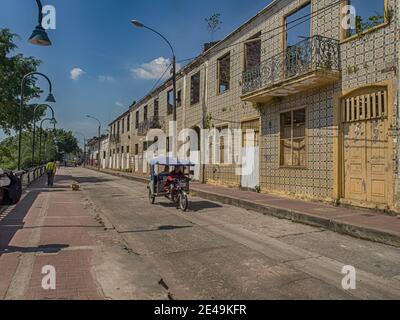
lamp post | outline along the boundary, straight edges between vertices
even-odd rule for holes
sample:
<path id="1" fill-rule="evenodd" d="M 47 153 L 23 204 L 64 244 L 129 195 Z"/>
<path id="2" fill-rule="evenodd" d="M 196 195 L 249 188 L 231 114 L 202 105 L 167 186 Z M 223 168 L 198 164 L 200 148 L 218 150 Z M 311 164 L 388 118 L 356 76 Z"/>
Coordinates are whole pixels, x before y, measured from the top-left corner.
<path id="1" fill-rule="evenodd" d="M 46 102 L 52 102 L 52 103 L 56 102 L 54 97 L 52 93 L 52 84 L 49 78 L 45 75 L 41 73 L 37 72 L 30 72 L 24 76 L 21 82 L 20 96 L 21 100 L 20 99 L 19 121 L 19 131 L 18 152 L 18 170 L 21 170 L 21 156 L 22 138 L 23 116 L 24 94 L 24 85 L 27 78 L 34 75 L 39 75 L 43 77 L 48 81 L 49 87 L 49 94 L 46 100 Z"/>
<path id="2" fill-rule="evenodd" d="M 97 166 L 98 164 L 98 169 L 100 172 L 101 168 L 100 163 L 101 157 L 100 153 L 101 145 L 101 121 L 96 118 L 92 116 L 88 115 L 86 115 L 86 117 L 94 120 L 98 122 L 99 125 L 98 130 L 98 161 Z"/>
<path id="3" fill-rule="evenodd" d="M 51 46 L 52 44 L 45 30 L 42 25 L 43 17 L 42 8 L 43 8 L 40 0 L 36 0 L 36 1 L 38 8 L 39 13 L 38 16 L 38 24 L 34 30 L 28 41 L 30 43 L 35 45 L 44 46 Z"/>
<path id="4" fill-rule="evenodd" d="M 54 126 L 54 128 L 57 123 L 57 122 L 55 118 L 45 118 L 47 119 L 43 119 L 40 124 L 40 128 L 39 143 L 39 160 L 41 165 L 42 163 L 42 135 L 43 131 L 42 126 L 43 128 L 43 123 L 46 121 L 50 121 Z"/>
<path id="5" fill-rule="evenodd" d="M 82 141 L 84 141 L 83 156 L 84 161 L 83 165 L 85 168 L 86 164 L 86 136 L 83 134 L 79 132 L 75 132 L 75 134 L 78 134 L 82 136 L 84 140 Z"/>
<path id="6" fill-rule="evenodd" d="M 176 58 L 175 51 L 169 40 L 166 37 L 156 30 L 145 25 L 139 21 L 135 20 L 130 21 L 135 27 L 148 29 L 149 30 L 161 37 L 168 45 L 171 50 L 172 54 L 172 71 L 173 93 L 173 120 L 174 124 L 173 131 L 173 156 L 176 157 L 177 151 L 176 152 L 177 125 L 176 120 L 177 122 L 177 97 L 176 74 Z"/>
<path id="7" fill-rule="evenodd" d="M 33 131 L 32 150 L 32 166 L 34 166 L 35 162 L 35 140 L 36 122 L 36 113 L 38 109 L 38 108 L 43 107 L 49 108 L 52 112 L 52 119 L 55 119 L 55 115 L 54 110 L 50 105 L 46 104 L 39 104 L 34 108 L 33 123 Z M 55 129 L 55 122 L 54 124 L 54 131 Z"/>

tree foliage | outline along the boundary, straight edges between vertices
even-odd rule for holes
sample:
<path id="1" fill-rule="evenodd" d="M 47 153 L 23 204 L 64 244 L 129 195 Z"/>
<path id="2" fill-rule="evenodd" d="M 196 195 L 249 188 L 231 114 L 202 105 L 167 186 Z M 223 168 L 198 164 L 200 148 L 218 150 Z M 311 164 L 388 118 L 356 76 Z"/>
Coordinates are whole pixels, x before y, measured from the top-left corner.
<path id="1" fill-rule="evenodd" d="M 213 42 L 214 38 L 214 34 L 221 29 L 222 22 L 221 19 L 221 14 L 219 13 L 215 13 L 210 16 L 210 17 L 205 19 L 205 21 L 207 24 L 207 29 L 211 36 L 211 39 Z"/>
<path id="2" fill-rule="evenodd" d="M 58 161 L 62 161 L 66 155 L 80 155 L 82 152 L 78 145 L 78 141 L 72 132 L 61 129 L 51 130 L 53 129 L 42 130 L 42 163 L 45 163 L 52 158 Z M 18 135 L 4 139 L 4 140 L 0 142 L 0 168 L 13 170 L 17 167 Z M 31 132 L 24 132 L 22 136 L 22 155 L 21 160 L 22 168 L 27 168 L 32 166 L 32 152 L 33 138 Z M 37 129 L 35 143 L 35 164 L 40 164 L 39 145 L 40 130 Z"/>
<path id="3" fill-rule="evenodd" d="M 8 29 L 0 29 L 0 127 L 6 134 L 10 134 L 12 130 L 16 130 L 19 126 L 19 110 L 20 100 L 21 80 L 25 74 L 36 71 L 41 62 L 33 57 L 25 57 L 21 54 L 14 54 L 17 47 L 14 41 L 17 36 Z M 39 97 L 41 91 L 35 84 L 36 80 L 34 76 L 25 81 L 24 89 L 25 103 L 31 99 Z M 24 128 L 29 128 L 33 114 L 33 109 L 29 106 L 25 105 L 23 111 L 24 123 Z M 38 112 L 39 117 L 43 115 L 43 110 L 42 113 Z"/>

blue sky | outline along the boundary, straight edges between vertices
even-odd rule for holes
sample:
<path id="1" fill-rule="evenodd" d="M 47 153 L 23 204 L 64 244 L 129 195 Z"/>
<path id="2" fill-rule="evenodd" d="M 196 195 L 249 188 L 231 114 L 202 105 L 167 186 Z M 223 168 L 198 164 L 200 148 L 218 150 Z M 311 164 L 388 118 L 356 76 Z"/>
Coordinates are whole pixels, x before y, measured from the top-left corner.
<path id="1" fill-rule="evenodd" d="M 96 123 L 84 118 L 86 114 L 92 114 L 102 121 L 105 127 L 110 120 L 126 110 L 133 100 L 138 100 L 152 88 L 157 79 L 147 79 L 150 75 L 142 71 L 135 74 L 132 70 L 161 57 L 170 58 L 170 51 L 163 42 L 150 32 L 132 27 L 129 21 L 135 18 L 163 32 L 175 47 L 178 60 L 195 56 L 200 53 L 203 44 L 211 39 L 206 27 L 205 18 L 216 12 L 221 13 L 223 25 L 214 38 L 222 38 L 251 17 L 268 4 L 268 0 L 237 1 L 227 0 L 205 0 L 199 1 L 177 0 L 159 0 L 145 1 L 123 0 L 114 1 L 108 0 L 42 0 L 43 5 L 49 4 L 54 5 L 57 10 L 57 29 L 48 31 L 54 46 L 48 47 L 40 47 L 29 44 L 27 40 L 37 23 L 37 9 L 35 0 L 0 0 L 1 7 L 0 16 L 0 28 L 7 27 L 22 38 L 18 41 L 19 51 L 25 55 L 34 56 L 44 61 L 39 70 L 49 76 L 53 82 L 55 95 L 57 100 L 55 107 L 60 126 L 69 130 L 79 131 L 90 137 L 96 135 Z M 70 73 L 73 68 L 84 70 L 84 74 L 73 81 Z M 46 91 L 48 85 L 40 80 L 39 85 Z"/>

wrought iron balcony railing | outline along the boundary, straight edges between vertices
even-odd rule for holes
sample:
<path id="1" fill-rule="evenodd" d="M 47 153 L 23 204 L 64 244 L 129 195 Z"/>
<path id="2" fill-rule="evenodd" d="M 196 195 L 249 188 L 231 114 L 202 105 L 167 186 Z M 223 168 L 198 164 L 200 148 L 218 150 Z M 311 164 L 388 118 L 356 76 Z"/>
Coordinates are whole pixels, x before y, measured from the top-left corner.
<path id="1" fill-rule="evenodd" d="M 139 124 L 138 129 L 138 134 L 144 135 L 147 134 L 148 131 L 152 129 L 160 129 L 161 127 L 161 122 L 159 117 L 154 117 L 149 119 Z"/>
<path id="2" fill-rule="evenodd" d="M 340 54 L 339 41 L 337 40 L 317 35 L 302 41 L 297 44 L 287 48 L 286 51 L 269 58 L 258 65 L 248 70 L 243 73 L 243 95 L 263 88 L 268 88 L 288 79 L 306 74 L 310 72 L 319 70 L 340 71 Z"/>

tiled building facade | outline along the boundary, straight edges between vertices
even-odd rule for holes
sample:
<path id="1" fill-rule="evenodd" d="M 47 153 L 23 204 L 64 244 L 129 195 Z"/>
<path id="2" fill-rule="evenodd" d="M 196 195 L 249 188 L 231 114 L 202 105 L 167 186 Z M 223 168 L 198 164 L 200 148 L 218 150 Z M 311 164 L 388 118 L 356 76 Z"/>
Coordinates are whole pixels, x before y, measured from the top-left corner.
<path id="1" fill-rule="evenodd" d="M 257 176 L 250 179 L 237 174 L 238 165 L 221 164 L 201 165 L 197 179 L 206 183 L 227 185 L 234 187 L 248 187 L 262 191 L 318 200 L 341 201 L 363 206 L 395 209 L 399 207 L 398 166 L 398 84 L 399 3 L 395 0 L 373 0 L 377 8 L 382 8 L 382 20 L 378 25 L 354 32 L 344 31 L 342 26 L 346 13 L 343 8 L 349 4 L 359 5 L 361 1 L 313 0 L 275 0 L 258 14 L 214 46 L 204 52 L 196 59 L 180 71 L 177 82 L 178 97 L 177 120 L 178 132 L 184 128 L 199 130 L 203 128 L 230 129 L 252 129 L 256 132 Z M 169 80 L 131 107 L 130 113 L 131 128 L 129 141 L 131 153 L 130 168 L 137 174 L 147 174 L 147 168 L 143 161 L 144 152 L 147 148 L 146 134 L 149 129 L 159 128 L 168 134 L 172 113 L 168 103 L 173 83 Z M 117 121 L 110 125 L 110 132 Z"/>

